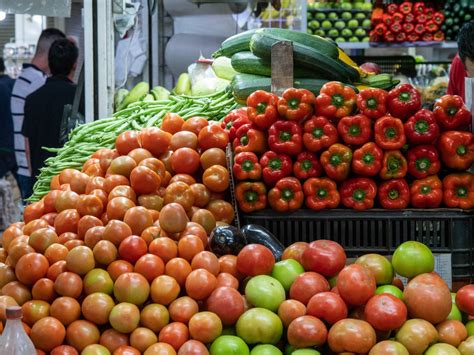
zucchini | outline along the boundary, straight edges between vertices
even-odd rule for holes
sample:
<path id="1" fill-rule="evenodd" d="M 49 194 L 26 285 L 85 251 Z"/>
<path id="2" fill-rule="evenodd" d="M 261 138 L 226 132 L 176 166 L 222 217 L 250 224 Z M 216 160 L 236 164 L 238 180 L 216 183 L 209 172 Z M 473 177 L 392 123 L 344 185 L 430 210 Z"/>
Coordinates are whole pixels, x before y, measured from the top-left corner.
<path id="1" fill-rule="evenodd" d="M 240 52 L 232 55 L 231 62 L 232 66 L 236 71 L 241 73 L 258 75 L 270 77 L 271 75 L 271 64 L 265 60 L 256 56 L 250 52 Z M 294 69 L 294 77 L 303 78 L 324 79 L 321 74 L 304 68 L 296 67 Z"/>
<path id="2" fill-rule="evenodd" d="M 251 38 L 257 30 L 255 29 L 239 33 L 230 37 L 223 41 L 219 49 L 212 54 L 212 57 L 215 58 L 222 56 L 231 57 L 236 53 L 249 50 L 249 45 Z"/>
<path id="3" fill-rule="evenodd" d="M 359 73 L 353 68 L 340 61 L 340 60 L 331 58 L 320 52 L 314 49 L 296 42 L 293 42 L 294 61 L 295 65 L 304 67 L 320 73 L 322 77 L 343 82 L 350 82 L 357 81 L 360 77 Z M 264 59 L 270 60 L 271 56 L 271 49 L 274 44 L 285 39 L 270 35 L 258 32 L 252 36 L 250 46 L 252 53 Z"/>

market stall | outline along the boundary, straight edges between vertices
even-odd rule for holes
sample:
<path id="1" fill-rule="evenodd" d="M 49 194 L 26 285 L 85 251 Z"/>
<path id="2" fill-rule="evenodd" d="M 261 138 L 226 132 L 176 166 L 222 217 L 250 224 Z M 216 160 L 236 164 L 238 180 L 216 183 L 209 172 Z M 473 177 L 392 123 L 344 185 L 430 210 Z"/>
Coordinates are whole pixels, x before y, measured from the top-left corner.
<path id="1" fill-rule="evenodd" d="M 208 58 L 201 58 L 168 89 L 142 82 L 116 96 L 114 115 L 75 127 L 63 147 L 49 150 L 55 153 L 42 168 L 22 221 L 11 224 L 3 234 L 0 252 L 0 331 L 8 318 L 0 342 L 5 348 L 16 320 L 27 353 L 74 354 L 209 354 L 213 355 L 424 354 L 474 354 L 474 176 L 471 171 L 474 158 L 471 108 L 458 96 L 441 93 L 429 98 L 415 83 L 401 82 L 394 72 L 377 73 L 377 66 L 357 64 L 354 57 L 326 36 L 272 27 L 242 31 L 223 40 Z M 313 14 L 335 12 L 335 23 L 343 13 L 371 13 L 373 7 L 320 9 L 311 3 L 307 10 Z M 396 7 L 407 17 L 418 2 L 406 10 L 407 1 Z M 370 23 L 360 29 L 371 32 L 379 25 Z"/>

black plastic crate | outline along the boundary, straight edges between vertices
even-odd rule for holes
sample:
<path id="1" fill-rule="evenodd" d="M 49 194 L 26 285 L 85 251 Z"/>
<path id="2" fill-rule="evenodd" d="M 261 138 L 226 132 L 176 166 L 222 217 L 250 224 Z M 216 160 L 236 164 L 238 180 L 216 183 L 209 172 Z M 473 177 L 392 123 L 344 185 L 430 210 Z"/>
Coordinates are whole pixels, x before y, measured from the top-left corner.
<path id="1" fill-rule="evenodd" d="M 357 257 L 366 253 L 392 254 L 397 247 L 402 243 L 409 240 L 416 240 L 429 246 L 434 253 L 452 253 L 452 270 L 453 280 L 460 279 L 474 280 L 474 213 L 455 209 L 417 210 L 391 211 L 375 209 L 363 211 L 344 210 L 340 209 L 317 212 L 303 209 L 290 214 L 282 214 L 269 210 L 239 216 L 241 225 L 248 224 L 258 224 L 268 229 L 286 246 L 298 241 L 310 242 L 319 239 L 329 239 L 340 243 L 345 249 L 348 257 Z"/>

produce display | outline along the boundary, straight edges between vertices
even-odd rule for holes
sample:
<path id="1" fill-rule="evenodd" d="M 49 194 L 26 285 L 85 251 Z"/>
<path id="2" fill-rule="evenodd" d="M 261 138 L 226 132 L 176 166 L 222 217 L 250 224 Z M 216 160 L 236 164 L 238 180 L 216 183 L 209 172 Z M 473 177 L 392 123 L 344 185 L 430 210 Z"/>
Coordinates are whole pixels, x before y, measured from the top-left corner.
<path id="1" fill-rule="evenodd" d="M 385 8 L 380 7 L 375 9 L 372 14 L 372 24 L 373 28 L 370 34 L 370 42 L 383 42 L 392 43 L 396 42 L 441 41 L 445 40 L 445 34 L 441 28 L 445 20 L 445 16 L 442 11 L 437 11 L 435 8 L 424 2 L 414 2 L 406 1 L 399 4 L 391 3 L 385 6 Z"/>
<path id="2" fill-rule="evenodd" d="M 446 35 L 446 40 L 456 40 L 458 32 L 464 23 L 471 21 L 474 17 L 474 3 L 470 0 L 463 0 L 459 1 L 455 0 L 446 0 L 444 10 L 445 22 L 442 24 L 441 29 Z"/>
<path id="3" fill-rule="evenodd" d="M 337 42 L 369 42 L 369 32 L 371 28 L 371 23 L 372 3 L 360 1 L 350 1 L 338 2 L 308 2 L 307 9 L 307 33 L 324 37 L 328 37 Z"/>
<path id="4" fill-rule="evenodd" d="M 323 85 L 317 97 L 310 90 L 290 88 L 280 98 L 271 93 L 259 90 L 251 94 L 247 100 L 247 109 L 238 109 L 225 117 L 222 127 L 227 129 L 235 153 L 233 171 L 237 183 L 235 191 L 240 210 L 249 213 L 269 207 L 278 212 L 292 212 L 305 206 L 313 210 L 330 209 L 341 206 L 358 210 L 380 207 L 385 209 L 424 208 L 446 207 L 468 209 L 474 208 L 474 174 L 465 171 L 474 163 L 474 135 L 467 130 L 471 121 L 471 114 L 458 96 L 444 95 L 435 105 L 433 111 L 422 109 L 419 92 L 409 84 L 402 84 L 388 92 L 380 89 L 364 89 L 358 95 L 351 87 L 338 82 L 329 82 Z"/>

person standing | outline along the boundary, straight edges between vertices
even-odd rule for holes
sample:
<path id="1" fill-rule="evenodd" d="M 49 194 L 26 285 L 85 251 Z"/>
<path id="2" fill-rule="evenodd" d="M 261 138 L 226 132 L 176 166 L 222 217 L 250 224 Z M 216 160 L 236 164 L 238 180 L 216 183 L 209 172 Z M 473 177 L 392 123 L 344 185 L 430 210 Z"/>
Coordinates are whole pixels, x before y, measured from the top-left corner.
<path id="1" fill-rule="evenodd" d="M 43 86 L 50 71 L 48 63 L 48 53 L 52 43 L 56 40 L 65 37 L 63 32 L 54 28 L 50 28 L 42 31 L 38 41 L 35 54 L 30 64 L 23 64 L 22 72 L 14 84 L 11 99 L 11 113 L 13 122 L 14 136 L 14 145 L 16 161 L 18 167 L 17 178 L 23 201 L 32 194 L 33 182 L 29 157 L 29 150 L 25 138 L 21 133 L 24 117 L 24 109 L 26 97 L 39 88 Z"/>
<path id="2" fill-rule="evenodd" d="M 39 174 L 39 169 L 43 166 L 46 159 L 55 154 L 43 150 L 42 147 L 60 147 L 60 128 L 65 105 L 73 103 L 75 94 L 76 86 L 71 80 L 74 74 L 75 69 L 78 56 L 78 49 L 74 42 L 68 39 L 58 39 L 51 46 L 48 57 L 49 61 L 49 66 L 52 75 L 47 79 L 45 84 L 26 98 L 22 134 L 27 138 L 27 142 L 30 148 L 30 155 L 32 172 L 32 176 L 35 177 Z M 83 101 L 78 109 L 82 113 L 84 112 Z"/>
<path id="3" fill-rule="evenodd" d="M 12 78 L 5 74 L 5 68 L 3 58 L 0 58 L 0 106 L 2 109 L 0 116 L 0 178 L 3 178 L 7 173 L 16 171 L 16 165 L 14 152 L 13 133 L 13 125 L 10 108 L 10 103 L 13 86 L 15 81 Z"/>

